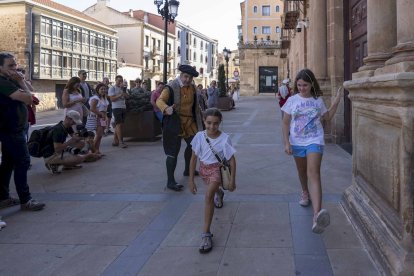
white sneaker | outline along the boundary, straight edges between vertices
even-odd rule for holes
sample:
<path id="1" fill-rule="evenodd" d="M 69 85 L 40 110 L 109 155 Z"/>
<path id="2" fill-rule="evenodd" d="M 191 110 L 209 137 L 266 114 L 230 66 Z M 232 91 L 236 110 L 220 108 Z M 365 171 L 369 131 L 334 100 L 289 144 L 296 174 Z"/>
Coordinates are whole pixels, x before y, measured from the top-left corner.
<path id="1" fill-rule="evenodd" d="M 304 207 L 308 206 L 310 203 L 309 193 L 304 191 L 302 191 L 300 201 L 299 199 L 299 204 Z"/>
<path id="2" fill-rule="evenodd" d="M 2 221 L 0 216 L 0 230 L 3 228 L 7 226 L 6 222 Z"/>
<path id="3" fill-rule="evenodd" d="M 323 233 L 325 229 L 330 223 L 330 217 L 329 212 L 325 209 L 321 209 L 316 216 L 312 227 L 312 231 L 317 234 L 319 234 Z"/>

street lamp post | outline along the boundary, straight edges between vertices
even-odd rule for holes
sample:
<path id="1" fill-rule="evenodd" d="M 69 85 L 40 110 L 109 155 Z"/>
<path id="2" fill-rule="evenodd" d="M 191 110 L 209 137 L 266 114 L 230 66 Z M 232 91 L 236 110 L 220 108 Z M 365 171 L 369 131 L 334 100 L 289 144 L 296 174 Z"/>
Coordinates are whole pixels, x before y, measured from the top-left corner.
<path id="1" fill-rule="evenodd" d="M 226 66 L 226 92 L 228 92 L 228 87 L 229 89 L 228 82 L 228 64 L 231 53 L 231 51 L 225 47 L 223 50 L 224 58 L 225 56 Z"/>
<path id="2" fill-rule="evenodd" d="M 154 0 L 154 4 L 157 6 L 158 12 L 162 17 L 164 21 L 164 56 L 163 77 L 163 82 L 167 84 L 167 54 L 168 56 L 167 47 L 168 24 L 170 22 L 174 22 L 174 20 L 177 15 L 178 8 L 179 4 L 179 1 L 173 0 Z"/>

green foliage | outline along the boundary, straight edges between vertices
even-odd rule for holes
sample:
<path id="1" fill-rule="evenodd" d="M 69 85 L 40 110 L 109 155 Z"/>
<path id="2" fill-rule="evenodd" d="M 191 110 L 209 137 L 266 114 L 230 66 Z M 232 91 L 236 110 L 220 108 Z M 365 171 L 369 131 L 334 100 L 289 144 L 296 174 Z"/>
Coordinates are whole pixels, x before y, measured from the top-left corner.
<path id="1" fill-rule="evenodd" d="M 226 97 L 227 95 L 226 83 L 226 79 L 224 65 L 222 64 L 220 64 L 218 70 L 218 81 L 219 97 Z"/>

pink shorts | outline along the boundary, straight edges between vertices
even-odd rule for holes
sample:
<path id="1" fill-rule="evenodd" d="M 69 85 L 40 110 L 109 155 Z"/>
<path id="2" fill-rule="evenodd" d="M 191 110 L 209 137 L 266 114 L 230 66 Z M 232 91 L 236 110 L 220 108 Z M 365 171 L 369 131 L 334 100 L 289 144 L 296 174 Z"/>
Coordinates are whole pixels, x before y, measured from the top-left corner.
<path id="1" fill-rule="evenodd" d="M 207 184 L 216 183 L 221 183 L 221 177 L 220 168 L 221 164 L 220 163 L 216 163 L 210 164 L 207 165 L 201 162 L 200 163 L 200 175 L 205 183 Z"/>

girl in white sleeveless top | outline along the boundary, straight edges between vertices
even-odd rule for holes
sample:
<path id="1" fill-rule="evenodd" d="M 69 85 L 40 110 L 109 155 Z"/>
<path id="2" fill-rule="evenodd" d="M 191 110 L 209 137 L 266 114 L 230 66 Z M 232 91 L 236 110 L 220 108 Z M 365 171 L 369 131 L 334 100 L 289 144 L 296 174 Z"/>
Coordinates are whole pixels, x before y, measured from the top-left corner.
<path id="1" fill-rule="evenodd" d="M 85 100 L 81 94 L 79 89 L 80 85 L 80 79 L 77 77 L 72 77 L 68 82 L 63 92 L 62 97 L 62 102 L 65 109 L 64 113 L 66 117 L 66 115 L 67 111 L 72 110 L 74 110 L 78 112 L 81 116 L 82 117 L 84 116 L 83 107 Z"/>

